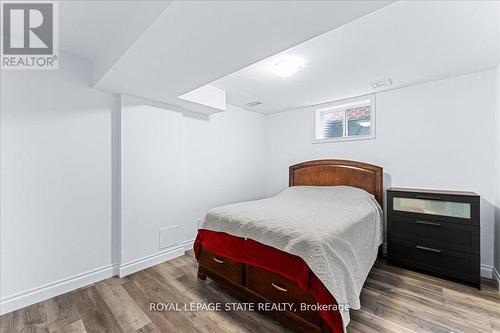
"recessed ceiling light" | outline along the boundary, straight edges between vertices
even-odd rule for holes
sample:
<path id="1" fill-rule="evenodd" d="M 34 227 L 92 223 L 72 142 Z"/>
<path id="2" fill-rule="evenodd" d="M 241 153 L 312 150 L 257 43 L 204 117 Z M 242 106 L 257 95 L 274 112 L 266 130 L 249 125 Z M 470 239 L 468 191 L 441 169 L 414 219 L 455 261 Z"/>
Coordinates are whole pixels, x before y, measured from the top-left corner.
<path id="1" fill-rule="evenodd" d="M 277 75 L 281 77 L 288 77 L 292 75 L 302 68 L 303 67 L 303 63 L 296 59 L 280 59 L 282 60 L 278 60 L 273 63 L 271 68 L 273 72 Z"/>

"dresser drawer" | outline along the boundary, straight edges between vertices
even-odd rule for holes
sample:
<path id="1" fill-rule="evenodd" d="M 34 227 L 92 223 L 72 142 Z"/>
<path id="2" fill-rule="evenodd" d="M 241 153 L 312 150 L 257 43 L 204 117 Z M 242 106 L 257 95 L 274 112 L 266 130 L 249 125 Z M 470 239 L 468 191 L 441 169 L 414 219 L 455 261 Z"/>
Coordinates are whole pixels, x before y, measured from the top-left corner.
<path id="1" fill-rule="evenodd" d="M 207 269 L 220 275 L 226 279 L 233 281 L 239 284 L 244 284 L 244 265 L 224 257 L 217 255 L 211 251 L 203 247 L 199 259 L 199 264 L 205 269 Z"/>
<path id="2" fill-rule="evenodd" d="M 395 215 L 389 217 L 388 230 L 389 238 L 406 239 L 413 239 L 419 241 L 424 245 L 462 251 L 470 253 L 479 254 L 479 228 L 473 225 L 469 226 L 464 224 L 450 223 L 442 221 L 407 217 Z"/>
<path id="3" fill-rule="evenodd" d="M 479 200 L 479 196 L 463 195 L 454 195 L 447 193 L 436 193 L 414 192 L 389 190 L 387 197 L 387 209 L 392 215 L 396 215 L 458 223 L 469 225 L 479 225 Z"/>
<path id="4" fill-rule="evenodd" d="M 298 287 L 295 282 L 276 274 L 260 268 L 249 266 L 248 271 L 248 278 L 249 288 L 273 302 L 280 303 L 294 303 L 294 308 L 302 317 L 315 324 L 320 325 L 321 319 L 317 311 L 300 311 L 300 307 L 301 303 L 317 304 L 315 300 L 309 292 Z"/>
<path id="5" fill-rule="evenodd" d="M 388 247 L 388 257 L 390 263 L 395 263 L 427 271 L 433 273 L 461 280 L 476 284 L 479 284 L 479 255 L 423 245 L 417 241 L 412 241 L 392 240 Z"/>

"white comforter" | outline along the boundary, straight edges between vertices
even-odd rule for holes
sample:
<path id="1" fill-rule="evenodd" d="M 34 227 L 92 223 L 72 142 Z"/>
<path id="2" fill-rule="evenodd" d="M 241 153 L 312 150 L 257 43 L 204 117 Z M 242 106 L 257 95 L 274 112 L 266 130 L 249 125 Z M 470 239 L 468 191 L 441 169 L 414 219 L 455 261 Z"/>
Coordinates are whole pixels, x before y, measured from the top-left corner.
<path id="1" fill-rule="evenodd" d="M 212 209 L 206 214 L 202 229 L 223 232 L 240 237 L 248 238 L 297 256 L 303 259 L 336 299 L 339 305 L 348 305 L 355 310 L 360 308 L 360 291 L 377 256 L 378 247 L 383 241 L 382 211 L 374 196 L 361 189 L 345 186 L 293 186 L 270 198 L 227 205 Z M 344 328 L 349 322 L 349 311 L 342 311 Z"/>

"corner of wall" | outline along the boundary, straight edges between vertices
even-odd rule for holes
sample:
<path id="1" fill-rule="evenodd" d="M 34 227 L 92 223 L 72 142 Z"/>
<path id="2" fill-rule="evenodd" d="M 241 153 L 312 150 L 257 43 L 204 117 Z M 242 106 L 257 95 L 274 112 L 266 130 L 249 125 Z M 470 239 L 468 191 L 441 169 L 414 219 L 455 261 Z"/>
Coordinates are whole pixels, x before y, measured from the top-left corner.
<path id="1" fill-rule="evenodd" d="M 111 167 L 112 181 L 112 199 L 111 238 L 112 236 L 111 244 L 112 256 L 111 261 L 113 265 L 113 275 L 118 275 L 121 261 L 121 180 L 121 114 L 122 94 L 116 96 L 116 103 L 114 108 L 111 112 L 111 157 L 112 163 Z"/>
<path id="2" fill-rule="evenodd" d="M 495 187 L 494 222 L 494 278 L 495 276 L 500 289 L 500 245 L 500 62 L 496 68 L 496 95 L 494 130 L 495 135 L 494 154 L 495 158 L 494 179 Z"/>

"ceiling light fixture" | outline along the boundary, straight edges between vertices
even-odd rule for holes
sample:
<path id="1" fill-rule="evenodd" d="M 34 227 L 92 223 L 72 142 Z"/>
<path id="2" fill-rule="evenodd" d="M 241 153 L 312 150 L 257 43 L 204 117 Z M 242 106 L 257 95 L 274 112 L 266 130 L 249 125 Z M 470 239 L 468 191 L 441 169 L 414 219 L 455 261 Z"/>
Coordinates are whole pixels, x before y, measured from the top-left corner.
<path id="1" fill-rule="evenodd" d="M 303 66 L 302 62 L 299 61 L 295 59 L 283 59 L 275 61 L 272 65 L 272 71 L 277 75 L 281 77 L 288 77 L 292 75 L 302 68 Z"/>

